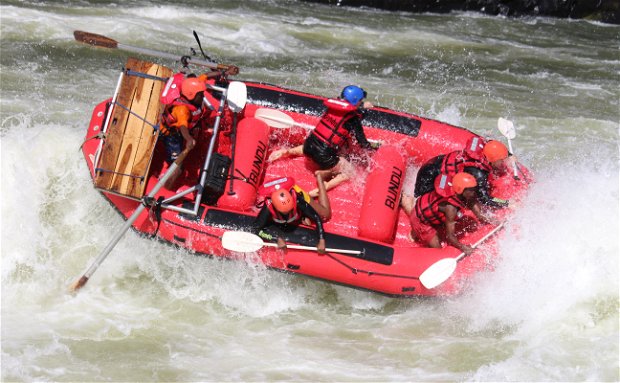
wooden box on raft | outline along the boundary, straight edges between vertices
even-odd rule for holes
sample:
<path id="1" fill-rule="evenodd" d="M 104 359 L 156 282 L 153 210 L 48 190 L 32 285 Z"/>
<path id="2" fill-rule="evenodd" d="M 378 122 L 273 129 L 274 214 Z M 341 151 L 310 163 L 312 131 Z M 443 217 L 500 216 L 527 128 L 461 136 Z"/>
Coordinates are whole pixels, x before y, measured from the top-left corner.
<path id="1" fill-rule="evenodd" d="M 154 127 L 158 125 L 163 109 L 160 99 L 161 92 L 166 84 L 165 80 L 172 75 L 172 71 L 168 68 L 152 63 L 131 58 L 126 62 L 125 73 L 121 82 L 115 105 L 110 106 L 113 108 L 102 149 L 100 159 L 95 172 L 95 187 L 102 190 L 129 197 L 139 199 L 144 196 L 150 166 L 158 136 L 158 132 Z M 149 75 L 143 78 L 140 73 Z"/>

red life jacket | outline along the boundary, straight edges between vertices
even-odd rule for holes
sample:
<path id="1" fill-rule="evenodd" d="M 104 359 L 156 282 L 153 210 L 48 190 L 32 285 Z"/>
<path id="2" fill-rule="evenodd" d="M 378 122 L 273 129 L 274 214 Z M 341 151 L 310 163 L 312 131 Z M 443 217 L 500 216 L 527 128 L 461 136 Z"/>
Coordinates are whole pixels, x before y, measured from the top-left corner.
<path id="1" fill-rule="evenodd" d="M 298 209 L 297 202 L 297 193 L 292 187 L 289 191 L 293 197 L 293 209 L 288 213 L 286 217 L 281 213 L 274 208 L 270 198 L 266 198 L 265 202 L 272 217 L 273 221 L 279 224 L 288 224 L 300 221 L 301 219 L 301 215 Z"/>
<path id="2" fill-rule="evenodd" d="M 345 101 L 336 99 L 328 99 L 323 102 L 328 109 L 312 132 L 317 138 L 331 146 L 340 147 L 349 141 L 350 133 L 344 126 L 346 122 L 355 117 L 361 118 L 361 114 L 356 106 L 354 106 Z"/>
<path id="3" fill-rule="evenodd" d="M 429 225 L 440 225 L 445 223 L 446 218 L 444 213 L 439 210 L 440 203 L 446 202 L 456 207 L 457 209 L 457 220 L 463 216 L 462 210 L 467 208 L 455 194 L 445 198 L 435 191 L 430 192 L 425 194 L 418 198 L 415 205 L 415 213 L 422 223 Z"/>
<path id="4" fill-rule="evenodd" d="M 260 186 L 258 190 L 258 194 L 264 197 L 270 196 L 273 192 L 278 190 L 282 188 L 288 190 L 290 190 L 295 184 L 295 179 L 292 177 L 279 177 L 281 178 L 272 179 L 265 181 L 263 185 Z"/>
<path id="5" fill-rule="evenodd" d="M 188 128 L 190 130 L 195 127 L 200 123 L 204 122 L 210 113 L 210 111 L 202 107 L 198 108 L 186 99 L 184 97 L 180 97 L 171 104 L 165 108 L 162 117 L 162 123 L 160 127 L 160 134 L 165 136 L 169 135 L 172 129 L 177 129 L 171 125 L 177 122 L 176 118 L 172 114 L 171 112 L 174 106 L 180 105 L 184 105 L 189 108 L 191 115 Z"/>
<path id="6" fill-rule="evenodd" d="M 440 172 L 449 176 L 454 176 L 456 173 L 463 172 L 465 167 L 474 167 L 482 170 L 488 173 L 491 173 L 492 169 L 488 161 L 483 157 L 479 160 L 473 159 L 464 151 L 457 151 L 451 152 L 445 155 L 441 163 Z"/>
<path id="7" fill-rule="evenodd" d="M 177 105 L 184 105 L 188 107 L 191 114 L 188 129 L 192 129 L 197 125 L 199 121 L 205 122 L 210 115 L 217 111 L 219 107 L 219 101 L 208 91 L 204 92 L 204 101 L 200 108 L 195 107 L 191 102 L 181 95 L 181 87 L 182 83 L 185 78 L 185 74 L 181 73 L 177 73 L 169 78 L 160 97 L 161 104 L 166 105 L 162 117 L 162 123 L 160 127 L 160 134 L 166 136 L 170 134 L 172 124 L 176 123 L 176 119 L 171 114 L 172 108 Z M 205 83 L 213 85 L 216 80 L 210 79 Z"/>

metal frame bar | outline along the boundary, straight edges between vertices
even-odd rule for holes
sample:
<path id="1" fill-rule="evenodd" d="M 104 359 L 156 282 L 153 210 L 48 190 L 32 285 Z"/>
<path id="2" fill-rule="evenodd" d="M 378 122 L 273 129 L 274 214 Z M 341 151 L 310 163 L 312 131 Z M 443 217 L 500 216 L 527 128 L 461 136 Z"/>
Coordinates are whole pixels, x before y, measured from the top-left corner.
<path id="1" fill-rule="evenodd" d="M 228 89 L 216 86 L 208 86 L 209 89 L 216 90 L 222 92 L 222 96 L 220 100 L 220 104 L 214 125 L 213 131 L 208 150 L 202 169 L 199 183 L 163 201 L 161 206 L 166 209 L 196 216 L 199 210 L 203 192 L 206 181 L 207 172 L 215 145 L 218 138 L 219 127 L 227 98 Z M 195 191 L 197 191 L 196 199 L 194 201 L 194 206 L 192 210 L 170 205 L 170 203 L 187 195 Z"/>
<path id="2" fill-rule="evenodd" d="M 228 92 L 227 88 L 211 85 L 207 85 L 208 89 L 215 90 L 222 93 L 218 110 L 207 154 L 202 169 L 199 183 L 189 188 L 166 199 L 162 202 L 161 207 L 165 209 L 196 216 L 199 210 L 204 188 L 206 182 L 207 172 L 218 136 L 220 124 L 227 100 Z M 105 134 L 108 128 L 112 114 L 117 105 L 127 110 L 127 108 L 116 102 L 122 81 L 125 75 L 131 75 L 136 74 L 132 71 L 123 70 L 120 75 L 108 112 L 104 126 L 102 130 Z M 193 192 L 198 191 L 195 199 L 193 209 L 187 209 L 169 204 Z M 93 168 L 98 170 L 98 164 L 104 140 L 101 140 L 97 150 Z M 140 116 L 135 115 L 149 125 L 153 126 Z"/>

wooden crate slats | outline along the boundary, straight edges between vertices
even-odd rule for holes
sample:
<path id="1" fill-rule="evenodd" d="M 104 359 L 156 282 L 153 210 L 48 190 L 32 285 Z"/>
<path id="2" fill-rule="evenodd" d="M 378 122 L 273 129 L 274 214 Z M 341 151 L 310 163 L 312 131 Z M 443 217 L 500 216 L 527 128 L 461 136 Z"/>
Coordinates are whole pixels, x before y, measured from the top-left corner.
<path id="1" fill-rule="evenodd" d="M 145 121 L 143 121 L 140 139 L 137 147 L 132 170 L 133 175 L 142 177 L 128 178 L 127 193 L 136 196 L 143 196 L 146 185 L 146 176 L 152 160 L 153 149 L 157 142 L 158 138 L 158 133 L 152 128 L 158 124 L 163 108 L 159 100 L 160 95 L 165 85 L 163 81 L 148 81 L 153 84 L 148 95 L 149 98 L 148 107 L 144 115 Z M 172 71 L 165 67 L 154 65 L 149 69 L 147 73 L 153 75 L 166 78 L 172 76 Z M 140 97 L 147 97 L 146 87 L 145 87 Z"/>
<path id="2" fill-rule="evenodd" d="M 114 176 L 113 172 L 116 167 L 120 152 L 120 147 L 129 115 L 128 111 L 118 105 L 112 105 L 114 109 L 106 133 L 107 137 L 103 145 L 101 156 L 97 168 L 104 170 L 96 172 L 95 185 L 99 189 L 110 190 Z M 129 107 L 135 91 L 135 85 L 137 78 L 133 76 L 129 76 L 125 75 L 121 83 L 118 96 L 116 102 L 122 106 Z M 134 70 L 139 63 L 137 59 L 129 58 L 125 67 Z"/>
<path id="3" fill-rule="evenodd" d="M 122 82 L 117 102 L 108 131 L 108 137 L 105 142 L 99 167 L 106 170 L 98 173 L 95 182 L 95 186 L 101 189 L 135 198 L 141 198 L 144 194 L 148 174 L 154 149 L 157 142 L 157 134 L 154 130 L 153 126 L 157 125 L 162 111 L 162 106 L 159 99 L 162 90 L 165 85 L 163 81 L 145 78 L 133 75 L 126 75 Z M 145 62 L 134 59 L 129 59 L 126 66 L 129 70 L 165 78 L 171 76 L 171 70 L 153 63 Z"/>
<path id="4" fill-rule="evenodd" d="M 135 174 L 133 170 L 133 165 L 135 161 L 144 125 L 144 117 L 148 108 L 153 87 L 153 81 L 139 77 L 137 77 L 131 103 L 127 106 L 131 111 L 128 117 L 123 139 L 121 143 L 120 154 L 120 160 L 116 164 L 116 168 L 111 187 L 111 190 L 119 194 L 130 195 L 128 188 L 133 177 L 131 176 L 140 176 L 143 174 Z M 137 72 L 146 73 L 154 64 L 145 62 L 141 62 L 136 70 Z"/>

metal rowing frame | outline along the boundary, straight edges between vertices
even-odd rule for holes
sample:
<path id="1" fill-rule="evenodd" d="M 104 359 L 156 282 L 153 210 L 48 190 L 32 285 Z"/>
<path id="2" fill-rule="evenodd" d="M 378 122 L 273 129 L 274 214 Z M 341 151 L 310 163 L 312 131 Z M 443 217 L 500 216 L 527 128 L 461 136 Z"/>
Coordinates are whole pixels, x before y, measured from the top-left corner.
<path id="1" fill-rule="evenodd" d="M 207 89 L 218 91 L 222 93 L 221 99 L 213 129 L 213 133 L 209 145 L 208 151 L 202 169 L 199 183 L 162 201 L 161 207 L 166 209 L 196 216 L 199 210 L 206 181 L 208 168 L 211 160 L 212 155 L 218 136 L 221 119 L 227 100 L 227 93 L 228 89 L 219 86 L 207 85 Z M 125 75 L 136 75 L 151 78 L 155 77 L 140 72 L 130 71 L 124 69 L 121 73 L 111 102 L 111 106 L 106 117 L 102 132 L 106 133 L 109 126 L 111 116 L 115 108 L 122 81 Z M 198 191 L 195 199 L 193 209 L 187 209 L 169 204 L 193 192 Z M 99 143 L 93 163 L 93 168 L 97 169 L 101 156 L 100 156 L 105 139 L 101 139 Z M 143 202 L 145 197 L 142 197 Z"/>

